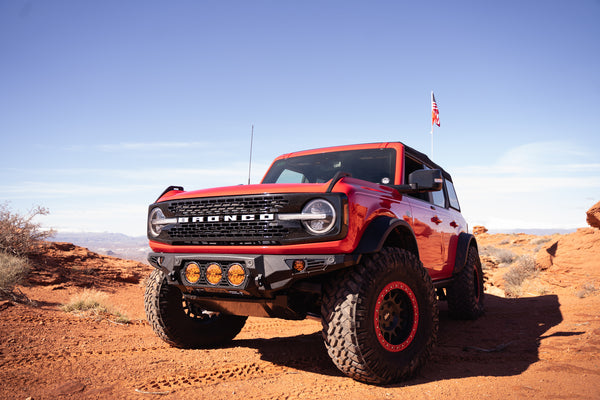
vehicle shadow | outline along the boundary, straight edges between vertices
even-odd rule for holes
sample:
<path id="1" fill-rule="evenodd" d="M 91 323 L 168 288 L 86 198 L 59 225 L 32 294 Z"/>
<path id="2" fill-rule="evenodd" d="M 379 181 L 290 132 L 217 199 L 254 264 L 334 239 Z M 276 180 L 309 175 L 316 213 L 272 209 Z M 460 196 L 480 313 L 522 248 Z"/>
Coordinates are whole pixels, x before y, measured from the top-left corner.
<path id="1" fill-rule="evenodd" d="M 276 365 L 293 369 L 325 375 L 336 376 L 344 376 L 344 374 L 337 369 L 329 357 L 323 342 L 321 332 L 319 331 L 312 334 L 307 334 L 266 339 L 256 339 L 234 340 L 231 345 L 253 348 L 259 351 L 262 360 L 267 361 Z"/>
<path id="2" fill-rule="evenodd" d="M 539 347 L 547 331 L 560 323 L 563 319 L 557 295 L 548 295 L 524 298 L 505 298 L 486 295 L 486 313 L 476 321 L 457 321 L 449 318 L 445 302 L 440 304 L 440 328 L 437 346 L 430 361 L 417 377 L 403 385 L 475 376 L 507 376 L 518 375 L 539 360 Z M 571 332 L 569 334 L 584 334 Z"/>
<path id="3" fill-rule="evenodd" d="M 434 350 L 431 359 L 418 375 L 396 386 L 407 386 L 442 380 L 478 376 L 508 376 L 520 374 L 539 359 L 539 344 L 549 336 L 582 334 L 585 332 L 556 332 L 545 337 L 546 332 L 563 320 L 557 295 L 547 295 L 536 297 L 512 299 L 486 295 L 486 313 L 476 321 L 460 321 L 449 318 L 446 303 L 440 301 L 440 326 L 437 346 Z M 308 335 L 301 335 L 282 338 L 235 340 L 234 345 L 255 348 L 259 351 L 263 360 L 282 366 L 332 376 L 343 376 L 330 360 L 324 347 L 320 332 Z"/>

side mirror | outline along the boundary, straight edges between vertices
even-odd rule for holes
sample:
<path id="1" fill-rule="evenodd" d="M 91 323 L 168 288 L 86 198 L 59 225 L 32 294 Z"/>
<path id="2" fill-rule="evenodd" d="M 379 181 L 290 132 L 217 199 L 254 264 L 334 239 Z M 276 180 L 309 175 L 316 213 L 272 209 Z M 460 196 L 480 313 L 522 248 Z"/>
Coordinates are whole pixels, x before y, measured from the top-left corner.
<path id="1" fill-rule="evenodd" d="M 408 184 L 395 186 L 393 187 L 402 193 L 417 192 L 425 192 L 438 191 L 443 188 L 443 178 L 442 171 L 438 169 L 433 169 L 427 170 L 423 169 L 412 172 L 409 176 L 409 180 Z"/>

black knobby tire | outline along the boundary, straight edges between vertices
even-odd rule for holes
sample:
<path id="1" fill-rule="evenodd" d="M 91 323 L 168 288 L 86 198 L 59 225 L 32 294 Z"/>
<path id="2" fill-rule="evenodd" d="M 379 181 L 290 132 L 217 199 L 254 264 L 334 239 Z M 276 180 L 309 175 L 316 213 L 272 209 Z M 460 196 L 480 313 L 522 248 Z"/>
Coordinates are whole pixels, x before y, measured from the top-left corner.
<path id="1" fill-rule="evenodd" d="M 323 337 L 330 357 L 336 366 L 347 375 L 359 381 L 377 384 L 387 384 L 411 377 L 427 362 L 436 341 L 438 329 L 438 315 L 437 300 L 431 279 L 419 260 L 411 252 L 396 248 L 384 248 L 378 253 L 366 256 L 359 266 L 338 275 L 324 286 L 322 306 Z"/>
<path id="2" fill-rule="evenodd" d="M 460 319 L 472 320 L 476 319 L 482 315 L 484 311 L 484 288 L 483 284 L 484 280 L 481 262 L 476 248 L 472 246 L 469 249 L 465 266 L 462 269 L 456 276 L 452 285 L 447 288 L 447 296 L 449 313 L 453 318 Z"/>
<path id="3" fill-rule="evenodd" d="M 221 314 L 203 310 L 193 304 L 185 301 L 179 288 L 168 284 L 166 275 L 160 270 L 156 269 L 151 273 L 147 283 L 144 299 L 144 303 L 147 319 L 156 334 L 162 339 L 173 346 L 181 348 L 197 348 L 217 346 L 231 341 L 242 329 L 248 317 Z"/>

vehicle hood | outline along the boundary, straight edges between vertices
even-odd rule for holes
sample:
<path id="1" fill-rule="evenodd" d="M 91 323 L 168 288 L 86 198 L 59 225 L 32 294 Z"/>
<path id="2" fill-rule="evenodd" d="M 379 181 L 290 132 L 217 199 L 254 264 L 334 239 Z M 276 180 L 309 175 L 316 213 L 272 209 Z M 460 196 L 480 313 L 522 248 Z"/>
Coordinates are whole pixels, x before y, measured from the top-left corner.
<path id="1" fill-rule="evenodd" d="M 162 195 L 156 202 L 177 200 L 193 198 L 220 197 L 227 196 L 250 195 L 276 194 L 287 193 L 326 193 L 329 182 L 320 184 L 267 184 L 241 185 L 204 189 L 200 190 L 188 191 L 172 190 Z"/>

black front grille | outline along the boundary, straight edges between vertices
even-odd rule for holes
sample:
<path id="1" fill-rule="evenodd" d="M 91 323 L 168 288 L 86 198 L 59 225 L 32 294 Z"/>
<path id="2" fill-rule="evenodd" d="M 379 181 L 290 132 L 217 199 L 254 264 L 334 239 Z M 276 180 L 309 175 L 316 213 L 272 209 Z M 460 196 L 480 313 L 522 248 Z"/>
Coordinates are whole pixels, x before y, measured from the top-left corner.
<path id="1" fill-rule="evenodd" d="M 218 198 L 194 199 L 170 202 L 168 209 L 172 214 L 179 216 L 218 215 L 252 214 L 261 213 L 276 213 L 290 202 L 282 196 L 239 196 L 241 197 Z"/>
<path id="2" fill-rule="evenodd" d="M 164 203 L 165 215 L 179 218 L 178 223 L 164 229 L 162 237 L 175 244 L 204 245 L 264 245 L 279 244 L 290 234 L 290 229 L 299 228 L 298 223 L 279 221 L 274 217 L 278 213 L 292 208 L 297 212 L 301 204 L 297 204 L 282 195 L 250 195 L 248 196 L 237 196 L 206 198 L 197 198 L 173 201 Z M 266 214 L 270 217 L 266 220 L 261 220 L 260 216 Z"/>
<path id="3" fill-rule="evenodd" d="M 161 208 L 166 218 L 176 219 L 176 223 L 164 226 L 158 237 L 148 236 L 153 240 L 175 245 L 279 245 L 291 243 L 331 240 L 342 237 L 345 233 L 341 217 L 337 226 L 329 235 L 313 236 L 306 232 L 300 220 L 279 220 L 278 215 L 289 213 L 300 213 L 307 202 L 316 197 L 329 199 L 341 215 L 345 197 L 337 194 L 293 193 L 295 194 L 251 195 L 185 199 L 161 202 L 151 205 L 149 211 L 157 207 Z"/>
<path id="4" fill-rule="evenodd" d="M 173 240 L 189 239 L 199 241 L 198 244 L 209 244 L 213 242 L 225 241 L 230 242 L 249 241 L 257 243 L 267 241 L 278 241 L 286 236 L 288 229 L 276 222 L 264 221 L 238 222 L 220 222 L 199 224 L 195 223 L 181 223 L 169 230 L 169 234 Z"/>

